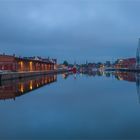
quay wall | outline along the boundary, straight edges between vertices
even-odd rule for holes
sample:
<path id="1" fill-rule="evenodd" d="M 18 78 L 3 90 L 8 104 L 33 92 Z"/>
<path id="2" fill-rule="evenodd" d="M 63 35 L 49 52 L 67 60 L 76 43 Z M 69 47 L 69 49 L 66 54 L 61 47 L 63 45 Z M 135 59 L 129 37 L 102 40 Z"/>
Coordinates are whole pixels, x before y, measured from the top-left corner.
<path id="1" fill-rule="evenodd" d="M 26 77 L 30 77 L 42 75 L 53 74 L 57 74 L 65 72 L 69 72 L 70 70 L 63 69 L 61 70 L 57 70 L 43 71 L 28 72 L 12 72 L 2 73 L 1 72 L 0 77 L 1 82 L 3 80 L 7 80 L 18 79 Z"/>
<path id="2" fill-rule="evenodd" d="M 133 72 L 140 73 L 140 69 L 127 69 L 121 68 L 119 69 L 107 69 L 104 71 L 114 71 L 127 72 Z"/>

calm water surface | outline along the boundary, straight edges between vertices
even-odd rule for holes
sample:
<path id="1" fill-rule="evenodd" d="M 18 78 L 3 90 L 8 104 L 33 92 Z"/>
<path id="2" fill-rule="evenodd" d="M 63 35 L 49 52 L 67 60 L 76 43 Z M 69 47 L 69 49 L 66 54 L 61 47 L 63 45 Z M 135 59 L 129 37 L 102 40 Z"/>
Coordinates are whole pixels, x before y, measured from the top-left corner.
<path id="1" fill-rule="evenodd" d="M 51 139 L 88 139 L 125 139 L 130 138 L 128 139 L 140 138 L 140 112 L 139 89 L 139 75 L 132 73 L 118 73 L 101 75 L 103 74 L 99 72 L 97 76 L 95 73 L 88 73 L 90 74 L 64 75 L 53 75 L 20 80 L 21 81 L 13 81 L 1 82 L 0 91 L 0 139 L 7 139 L 21 139 L 19 138 L 28 139 L 42 139 L 46 138 Z"/>

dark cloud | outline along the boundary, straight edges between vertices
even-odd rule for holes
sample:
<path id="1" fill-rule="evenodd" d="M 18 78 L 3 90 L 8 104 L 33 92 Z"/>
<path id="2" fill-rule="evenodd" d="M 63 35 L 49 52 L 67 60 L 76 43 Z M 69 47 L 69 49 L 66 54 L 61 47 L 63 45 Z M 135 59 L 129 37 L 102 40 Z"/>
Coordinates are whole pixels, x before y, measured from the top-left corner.
<path id="1" fill-rule="evenodd" d="M 136 0 L 133 1 L 129 0 L 66 0 L 45 0 L 28 0 L 0 0 L 0 51 L 8 53 L 15 53 L 18 55 L 40 55 L 47 56 L 56 57 L 60 60 L 68 59 L 68 60 L 72 61 L 76 60 L 80 62 L 86 60 L 93 61 L 110 59 L 110 60 L 114 59 L 118 57 L 134 57 L 137 44 L 137 40 L 140 35 L 140 21 L 139 17 L 140 9 L 140 2 Z"/>

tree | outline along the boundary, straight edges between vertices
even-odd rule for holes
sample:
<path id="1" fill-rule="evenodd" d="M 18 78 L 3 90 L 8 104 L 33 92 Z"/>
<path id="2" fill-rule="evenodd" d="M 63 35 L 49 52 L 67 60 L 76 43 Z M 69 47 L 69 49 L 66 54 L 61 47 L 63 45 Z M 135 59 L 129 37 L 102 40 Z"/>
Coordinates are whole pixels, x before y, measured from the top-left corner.
<path id="1" fill-rule="evenodd" d="M 67 61 L 65 60 L 63 63 L 63 65 L 68 66 L 69 65 Z"/>

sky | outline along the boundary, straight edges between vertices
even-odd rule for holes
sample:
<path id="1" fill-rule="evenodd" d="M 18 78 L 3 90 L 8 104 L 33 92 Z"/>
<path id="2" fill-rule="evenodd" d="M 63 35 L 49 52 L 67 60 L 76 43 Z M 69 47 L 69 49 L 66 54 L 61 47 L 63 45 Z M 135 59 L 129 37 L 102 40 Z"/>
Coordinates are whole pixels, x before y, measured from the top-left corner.
<path id="1" fill-rule="evenodd" d="M 140 36 L 140 0 L 0 0 L 0 53 L 12 54 L 16 54 L 18 56 L 40 56 L 44 57 L 57 58 L 59 63 L 67 60 L 71 63 L 77 62 L 78 63 L 93 62 L 104 61 L 108 60 L 113 61 L 118 58 L 122 58 L 135 57 L 136 53 L 136 49 L 138 45 L 138 39 Z"/>

